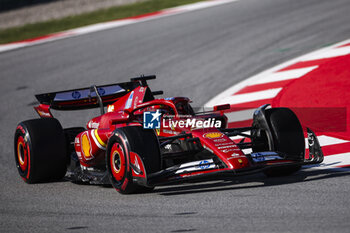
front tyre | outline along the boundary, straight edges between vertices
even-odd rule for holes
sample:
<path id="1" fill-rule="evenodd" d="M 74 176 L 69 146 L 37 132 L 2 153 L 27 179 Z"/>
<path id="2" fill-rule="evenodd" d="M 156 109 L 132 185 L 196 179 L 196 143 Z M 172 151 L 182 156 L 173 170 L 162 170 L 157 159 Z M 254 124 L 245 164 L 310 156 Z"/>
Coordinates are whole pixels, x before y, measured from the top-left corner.
<path id="1" fill-rule="evenodd" d="M 123 194 L 128 194 L 140 192 L 147 192 L 153 190 L 153 187 L 148 187 L 142 186 L 133 182 L 132 169 L 130 162 L 130 153 L 132 152 L 137 154 L 141 158 L 146 170 L 146 175 L 160 170 L 161 166 L 160 151 L 157 137 L 152 130 L 146 130 L 141 127 L 134 126 L 120 128 L 115 130 L 113 135 L 108 141 L 106 157 L 106 166 L 112 186 L 119 192 Z"/>
<path id="2" fill-rule="evenodd" d="M 287 159 L 293 160 L 297 162 L 302 162 L 304 159 L 305 142 L 304 137 L 303 130 L 299 120 L 292 110 L 288 108 L 274 108 L 265 110 L 265 115 L 267 123 L 271 131 L 274 146 L 273 150 L 285 153 Z M 272 167 L 264 170 L 264 174 L 269 177 L 284 176 L 292 174 L 301 169 L 301 165 L 295 164 L 290 165 L 278 167 Z M 268 144 L 266 134 L 263 133 L 259 141 L 264 141 L 265 146 Z M 253 146 L 253 151 L 262 151 L 262 149 L 268 149 L 266 148 L 254 148 Z"/>
<path id="3" fill-rule="evenodd" d="M 57 119 L 51 118 L 46 118 L 44 119 L 35 119 L 22 122 L 16 128 L 14 140 L 14 148 L 16 165 L 19 173 L 23 180 L 28 183 L 36 183 L 52 181 L 56 181 L 62 179 L 66 172 L 66 164 L 67 160 L 66 143 L 63 129 Z"/>

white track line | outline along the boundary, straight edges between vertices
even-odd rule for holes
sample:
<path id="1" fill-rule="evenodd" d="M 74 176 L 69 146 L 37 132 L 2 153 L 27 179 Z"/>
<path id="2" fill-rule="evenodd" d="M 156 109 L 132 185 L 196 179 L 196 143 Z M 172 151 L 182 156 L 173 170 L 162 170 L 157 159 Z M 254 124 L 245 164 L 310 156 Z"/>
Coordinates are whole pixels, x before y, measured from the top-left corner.
<path id="1" fill-rule="evenodd" d="M 321 136 L 317 136 L 318 139 L 321 146 L 327 146 L 334 145 L 344 143 L 350 142 L 349 141 L 337 138 L 324 135 L 319 135 Z M 305 138 L 305 143 L 307 149 L 308 147 L 308 143 L 307 138 Z"/>
<path id="2" fill-rule="evenodd" d="M 349 54 L 350 54 L 350 47 L 348 46 L 346 47 L 336 48 L 330 49 L 332 50 L 327 49 L 321 50 L 312 54 L 309 56 L 305 57 L 302 61 L 306 61 L 322 59 L 335 57 L 342 56 Z"/>
<path id="3" fill-rule="evenodd" d="M 91 25 L 74 29 L 68 30 L 69 33 L 76 35 L 81 35 L 90 33 L 94 32 L 108 29 L 113 28 L 120 27 L 126 25 L 131 24 L 135 22 L 135 20 L 131 19 L 126 19 L 124 20 L 101 23 Z"/>
<path id="4" fill-rule="evenodd" d="M 350 43 L 350 39 L 349 39 L 333 45 L 329 47 L 321 49 L 311 53 L 298 57 L 271 68 L 238 83 L 220 93 L 216 96 L 214 97 L 205 104 L 205 107 L 211 107 L 217 105 L 217 103 L 222 103 L 222 99 L 228 96 L 230 96 L 247 86 L 255 85 L 255 82 L 258 80 L 263 79 L 280 70 L 301 61 L 307 61 L 311 59 L 309 58 L 314 58 L 314 54 L 320 54 L 321 51 L 326 53 L 327 51 L 331 52 L 333 50 L 341 49 L 337 47 Z M 335 52 L 337 56 L 338 54 L 339 56 L 340 52 Z"/>
<path id="5" fill-rule="evenodd" d="M 46 38 L 38 39 L 29 42 L 29 41 L 16 42 L 7 44 L 0 45 L 0 53 L 11 50 L 34 45 L 71 37 L 104 30 L 123 26 L 155 19 L 168 16 L 180 14 L 197 10 L 216 6 L 229 3 L 235 2 L 240 0 L 212 0 L 190 4 L 172 8 L 165 9 L 160 11 L 156 14 L 137 18 L 122 19 L 103 23 L 100 23 L 83 27 L 73 29 L 53 34 Z"/>
<path id="6" fill-rule="evenodd" d="M 22 42 L 12 43 L 8 44 L 0 45 L 0 53 L 3 52 L 21 48 L 34 45 L 48 42 L 52 41 L 56 41 L 56 40 L 65 38 L 75 36 L 70 34 L 69 31 L 67 31 L 63 32 L 54 34 L 47 38 L 36 41 L 28 42 Z"/>
<path id="7" fill-rule="evenodd" d="M 257 100 L 268 99 L 275 97 L 282 89 L 283 88 L 273 88 L 275 89 L 271 89 L 260 91 L 242 94 L 233 95 L 231 96 L 227 96 L 217 101 L 216 101 L 215 105 L 226 104 L 236 104 L 243 103 L 252 102 Z"/>
<path id="8" fill-rule="evenodd" d="M 305 167 L 308 168 L 337 168 L 337 167 L 350 164 L 350 152 L 346 152 L 348 153 L 345 153 L 330 155 L 324 157 L 324 161 L 320 164 L 314 165 L 309 165 Z M 333 137 L 326 136 L 324 135 L 320 135 L 322 136 L 318 136 L 319 144 L 320 142 L 321 147 L 334 145 L 335 146 L 338 144 L 350 142 L 345 140 L 344 140 Z M 245 137 L 239 136 L 233 136 L 235 137 L 230 137 L 231 140 L 240 140 L 244 138 Z M 252 149 L 245 149 L 244 148 L 243 153 L 248 154 L 252 152 Z M 305 144 L 307 150 L 308 148 L 308 142 L 306 137 L 305 139 Z"/>
<path id="9" fill-rule="evenodd" d="M 333 145 L 337 144 L 346 143 L 350 141 L 340 139 L 333 137 L 322 135 L 317 137 L 319 141 L 319 143 L 323 146 Z"/>
<path id="10" fill-rule="evenodd" d="M 229 104 L 243 103 L 271 98 L 275 97 L 282 88 L 269 89 L 269 87 L 261 91 L 242 94 L 234 94 L 246 87 L 261 84 L 271 83 L 286 80 L 296 79 L 304 76 L 319 66 L 315 66 L 284 71 L 278 71 L 302 61 L 309 61 L 342 56 L 350 54 L 350 46 L 339 47 L 350 43 L 350 39 L 336 44 L 299 57 L 291 60 L 267 70 L 260 73 L 233 86 L 229 88 L 212 99 L 208 101 L 205 107 L 211 107 L 220 104 L 230 103 Z M 315 165 L 306 166 L 306 168 L 337 169 L 340 169 L 339 166 L 350 165 L 350 152 L 344 149 L 343 153 L 336 154 L 325 156 L 323 163 Z M 321 146 L 341 146 L 342 143 L 347 143 L 349 141 L 325 135 L 321 135 L 317 137 Z M 243 110 L 241 111 L 226 113 L 230 122 L 236 122 L 244 120 L 245 116 L 249 114 L 249 112 L 254 110 Z M 233 140 L 237 140 L 244 137 L 236 136 L 230 138 Z M 251 150 L 247 149 L 242 152 L 246 153 L 251 153 Z M 306 148 L 308 148 L 307 139 L 306 139 Z"/>
<path id="11" fill-rule="evenodd" d="M 346 143 L 350 142 L 350 141 L 340 139 L 333 137 L 322 135 L 317 137 L 319 141 L 321 147 L 322 146 L 326 146 L 335 145 L 339 144 Z M 234 136 L 229 138 L 232 140 L 240 140 L 244 138 L 243 136 Z M 306 137 L 305 139 L 305 143 L 307 150 L 308 148 L 308 142 Z M 246 134 L 250 134 L 250 131 L 247 131 Z"/>
<path id="12" fill-rule="evenodd" d="M 252 119 L 253 115 L 253 114 L 256 109 L 255 108 L 253 109 L 249 109 L 240 111 L 236 111 L 227 113 L 224 114 L 227 116 L 228 120 L 228 122 L 234 122 L 247 120 Z"/>
<path id="13" fill-rule="evenodd" d="M 212 0 L 210 1 L 206 1 L 190 4 L 182 6 L 171 8 L 169 9 L 174 10 L 181 10 L 190 11 L 202 9 L 219 5 L 233 2 L 238 1 L 240 0 Z"/>
<path id="14" fill-rule="evenodd" d="M 268 76 L 261 77 L 261 79 L 258 79 L 254 84 L 254 85 L 258 84 L 262 84 L 280 81 L 282 81 L 300 78 L 318 67 L 319 66 L 314 66 L 310 67 L 304 68 L 289 70 L 281 72 L 272 73 Z"/>
<path id="15" fill-rule="evenodd" d="M 343 165 L 347 165 L 350 164 L 350 153 L 340 153 L 342 154 L 337 154 L 330 156 L 325 156 L 324 161 L 321 165 L 322 166 L 329 166 L 334 167 Z"/>

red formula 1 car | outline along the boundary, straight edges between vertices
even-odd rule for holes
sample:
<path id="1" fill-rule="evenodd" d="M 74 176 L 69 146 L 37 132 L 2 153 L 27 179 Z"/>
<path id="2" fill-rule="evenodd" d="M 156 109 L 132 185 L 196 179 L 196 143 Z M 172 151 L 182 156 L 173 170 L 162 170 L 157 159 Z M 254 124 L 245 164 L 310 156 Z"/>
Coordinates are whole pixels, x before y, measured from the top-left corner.
<path id="1" fill-rule="evenodd" d="M 303 130 L 297 116 L 288 108 L 276 108 L 266 109 L 267 105 L 258 108 L 253 115 L 253 123 L 251 127 L 237 128 L 226 128 L 227 119 L 223 111 L 231 107 L 227 105 L 214 106 L 214 111 L 195 113 L 190 105 L 188 98 L 180 97 L 156 99 L 155 95 L 160 95 L 163 91 L 151 92 L 146 80 L 155 79 L 155 75 L 132 78 L 130 82 L 36 95 L 40 105 L 34 108 L 42 119 L 35 119 L 22 122 L 17 126 L 14 143 L 15 159 L 20 176 L 28 183 L 47 182 L 65 178 L 77 182 L 83 182 L 95 184 L 111 184 L 121 193 L 131 193 L 151 190 L 157 185 L 223 175 L 236 175 L 262 171 L 268 176 L 278 176 L 291 174 L 299 170 L 302 165 L 323 162 L 323 155 L 315 133 L 308 129 L 309 156 L 305 156 L 305 142 Z M 99 107 L 102 114 L 90 120 L 85 128 L 79 127 L 63 129 L 59 121 L 52 116 L 50 109 L 63 110 L 74 110 L 85 109 Z M 243 139 L 236 143 L 229 137 L 239 136 Z M 250 153 L 244 153 L 245 149 L 251 149 Z M 107 105 L 107 114 L 103 111 Z"/>

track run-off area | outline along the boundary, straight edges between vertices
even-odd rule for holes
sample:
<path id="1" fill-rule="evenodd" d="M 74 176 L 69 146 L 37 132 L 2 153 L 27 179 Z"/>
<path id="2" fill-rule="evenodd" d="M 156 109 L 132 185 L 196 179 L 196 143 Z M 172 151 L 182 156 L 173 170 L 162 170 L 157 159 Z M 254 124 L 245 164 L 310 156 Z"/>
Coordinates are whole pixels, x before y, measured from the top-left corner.
<path id="1" fill-rule="evenodd" d="M 90 26 L 84 29 L 77 29 L 84 33 L 59 38 L 38 38 L 8 47 L 2 46 L 0 56 L 1 98 L 0 119 L 1 124 L 0 185 L 0 232 L 235 232 L 348 232 L 350 228 L 349 218 L 350 214 L 350 170 L 342 167 L 349 165 L 349 80 L 349 40 L 350 5 L 348 0 L 239 0 L 216 4 L 220 1 L 209 1 L 212 7 L 187 6 L 188 11 L 176 14 L 143 16 L 138 19 L 128 19 L 130 23 L 113 22 Z M 13 148 L 13 137 L 16 126 L 21 121 L 38 117 L 32 108 L 36 103 L 34 94 L 126 81 L 141 74 L 157 74 L 157 80 L 148 82 L 153 91 L 164 90 L 165 97 L 186 96 L 192 99 L 194 108 L 207 104 L 229 102 L 233 108 L 228 114 L 232 126 L 248 124 L 254 108 L 267 103 L 274 107 L 285 106 L 295 110 L 305 127 L 309 127 L 317 132 L 325 155 L 325 162 L 318 167 L 304 169 L 292 176 L 276 178 L 268 178 L 261 174 L 238 177 L 227 177 L 205 182 L 156 187 L 153 193 L 130 195 L 121 195 L 111 188 L 91 185 L 80 185 L 65 181 L 30 185 L 24 183 L 19 176 L 15 164 Z M 53 112 L 64 127 L 83 126 L 100 112 L 96 109 L 91 111 L 67 112 Z M 323 112 L 324 108 L 330 109 L 325 116 L 319 117 L 315 112 Z"/>
<path id="2" fill-rule="evenodd" d="M 206 104 L 208 107 L 228 103 L 231 105 L 231 109 L 226 112 L 229 122 L 229 127 L 243 127 L 252 125 L 252 115 L 256 108 L 267 103 L 271 104 L 272 107 L 289 107 L 297 114 L 304 128 L 309 127 L 315 131 L 323 148 L 325 158 L 323 163 L 312 167 L 324 169 L 345 168 L 350 167 L 350 118 L 348 117 L 350 113 L 350 93 L 347 91 L 350 87 L 350 72 L 348 68 L 350 64 L 350 39 L 302 56 L 267 70 L 243 81 L 226 90 L 211 100 Z M 241 140 L 238 136 L 237 140 Z"/>

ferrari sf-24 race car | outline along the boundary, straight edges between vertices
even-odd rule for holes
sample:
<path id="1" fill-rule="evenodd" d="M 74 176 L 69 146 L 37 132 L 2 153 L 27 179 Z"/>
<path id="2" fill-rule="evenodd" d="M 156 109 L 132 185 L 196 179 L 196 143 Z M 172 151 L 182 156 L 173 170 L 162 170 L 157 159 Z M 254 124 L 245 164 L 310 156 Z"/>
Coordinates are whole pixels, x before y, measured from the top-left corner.
<path id="1" fill-rule="evenodd" d="M 200 180 L 230 175 L 239 175 L 262 171 L 268 176 L 280 176 L 292 174 L 300 169 L 302 165 L 319 163 L 323 161 L 323 154 L 316 136 L 311 130 L 307 128 L 309 154 L 305 157 L 305 142 L 303 129 L 296 115 L 289 108 L 267 108 L 268 104 L 255 110 L 251 127 L 227 128 L 227 118 L 224 113 L 231 105 L 215 105 L 212 111 L 194 112 L 189 99 L 184 97 L 162 98 L 154 98 L 164 93 L 160 91 L 151 92 L 146 80 L 155 79 L 155 76 L 140 76 L 128 82 L 50 93 L 36 95 L 39 105 L 34 108 L 41 118 L 24 121 L 18 124 L 15 132 L 14 143 L 15 158 L 19 174 L 26 183 L 33 183 L 54 181 L 65 178 L 75 182 L 111 185 L 119 192 L 124 194 L 149 191 L 157 185 L 194 180 Z M 58 120 L 54 118 L 50 110 L 76 110 L 100 107 L 101 114 L 88 122 L 86 127 L 63 128 Z M 235 142 L 231 137 L 241 137 L 241 140 Z M 245 149 L 251 149 L 249 153 L 244 153 Z"/>

